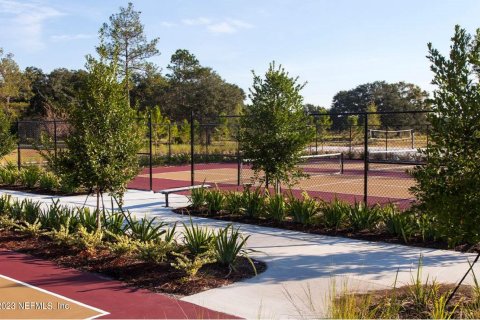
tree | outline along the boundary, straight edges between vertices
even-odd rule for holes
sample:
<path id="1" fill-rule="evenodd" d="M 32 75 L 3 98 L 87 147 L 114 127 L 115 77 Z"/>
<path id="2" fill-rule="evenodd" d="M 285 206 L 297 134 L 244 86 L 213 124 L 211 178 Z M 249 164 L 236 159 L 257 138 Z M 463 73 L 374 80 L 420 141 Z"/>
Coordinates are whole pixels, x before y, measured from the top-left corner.
<path id="1" fill-rule="evenodd" d="M 189 118 L 192 111 L 194 112 L 196 117 L 204 120 L 212 118 L 220 114 L 238 114 L 243 106 L 243 101 L 245 97 L 243 90 L 233 84 L 228 83 L 224 80 L 214 71 L 210 68 L 201 66 L 197 58 L 187 50 L 179 49 L 172 55 L 170 63 L 167 68 L 170 72 L 166 76 L 169 82 L 169 87 L 166 94 L 165 101 L 161 106 L 165 106 L 165 111 L 170 118 L 176 121 L 180 121 Z"/>
<path id="2" fill-rule="evenodd" d="M 57 169 L 63 177 L 94 192 L 97 197 L 97 228 L 101 227 L 99 198 L 106 192 L 122 196 L 127 182 L 137 174 L 138 168 L 137 153 L 140 149 L 142 141 L 142 131 L 137 124 L 135 111 L 129 107 L 128 101 L 124 91 L 124 81 L 118 82 L 117 64 L 115 60 L 107 64 L 103 58 L 99 61 L 87 56 L 87 63 L 86 67 L 88 72 L 85 85 L 81 95 L 81 103 L 68 110 L 69 121 L 73 130 L 66 141 L 68 151 L 61 154 L 58 159 Z"/>
<path id="3" fill-rule="evenodd" d="M 8 111 L 10 107 L 12 99 L 19 98 L 21 97 L 21 93 L 29 92 L 29 84 L 26 78 L 25 78 L 18 65 L 13 59 L 13 54 L 9 53 L 5 55 L 2 48 L 0 48 L 0 101 Z"/>
<path id="4" fill-rule="evenodd" d="M 444 56 L 429 43 L 429 58 L 434 76 L 432 84 L 436 85 L 432 103 L 430 144 L 425 153 L 429 163 L 418 167 L 412 172 L 417 184 L 411 189 L 419 201 L 419 208 L 436 222 L 436 230 L 448 240 L 450 245 L 461 243 L 476 244 L 480 239 L 480 162 L 480 84 L 479 80 L 480 60 L 480 29 L 478 29 L 474 38 L 457 25 L 452 40 L 448 57 Z"/>
<path id="5" fill-rule="evenodd" d="M 300 93 L 305 84 L 298 84 L 298 78 L 291 78 L 282 66 L 276 67 L 273 61 L 269 66 L 264 79 L 254 73 L 253 85 L 250 92 L 251 105 L 246 106 L 245 115 L 241 121 L 240 145 L 243 152 L 243 157 L 252 161 L 253 169 L 257 174 L 262 170 L 265 174 L 267 186 L 270 180 L 275 182 L 275 190 L 279 190 L 280 181 L 289 184 L 303 174 L 297 165 L 305 148 L 314 136 L 314 129 L 309 125 L 309 117 L 305 114 L 303 106 L 303 98 Z"/>
<path id="6" fill-rule="evenodd" d="M 130 1 L 127 8 L 120 7 L 120 12 L 116 14 L 111 15 L 109 19 L 110 24 L 104 23 L 99 32 L 101 44 L 96 50 L 102 55 L 106 55 L 111 60 L 118 58 L 120 66 L 120 72 L 125 78 L 125 88 L 129 98 L 130 92 L 130 78 L 132 73 L 145 71 L 149 64 L 145 60 L 159 54 L 157 47 L 159 38 L 155 38 L 148 42 L 144 32 L 144 27 L 140 20 L 141 11 L 135 11 Z"/>
<path id="7" fill-rule="evenodd" d="M 390 84 L 383 81 L 369 83 L 360 85 L 353 89 L 339 92 L 334 96 L 331 111 L 333 113 L 343 113 L 345 112 L 358 113 L 367 111 L 369 105 L 374 103 L 378 111 L 400 111 L 429 110 L 428 94 L 419 87 L 413 84 L 401 82 Z M 381 125 L 389 127 L 397 127 L 409 128 L 426 123 L 426 114 L 415 114 L 385 114 L 380 116 Z M 333 117 L 333 127 L 338 130 L 345 130 L 348 126 L 347 117 L 343 116 Z M 363 123 L 363 115 L 359 115 L 359 123 Z"/>
<path id="8" fill-rule="evenodd" d="M 34 67 L 27 67 L 25 71 L 25 75 L 31 83 L 32 96 L 29 103 L 28 115 L 34 117 L 40 116 L 46 118 L 64 118 L 70 107 L 75 104 L 78 104 L 82 88 L 85 84 L 86 80 L 87 72 L 83 70 L 70 70 L 63 68 L 54 69 L 50 74 L 44 74 L 42 70 Z"/>
<path id="9" fill-rule="evenodd" d="M 367 112 L 372 113 L 368 115 L 368 118 L 367 120 L 369 128 L 370 127 L 376 128 L 378 129 L 381 125 L 382 123 L 380 119 L 380 115 L 375 113 L 378 112 L 376 104 L 373 102 L 371 102 L 367 107 Z"/>
<path id="10" fill-rule="evenodd" d="M 11 152 L 15 147 L 15 138 L 11 131 L 11 125 L 10 120 L 7 115 L 4 111 L 2 107 L 0 107 L 0 159 Z"/>

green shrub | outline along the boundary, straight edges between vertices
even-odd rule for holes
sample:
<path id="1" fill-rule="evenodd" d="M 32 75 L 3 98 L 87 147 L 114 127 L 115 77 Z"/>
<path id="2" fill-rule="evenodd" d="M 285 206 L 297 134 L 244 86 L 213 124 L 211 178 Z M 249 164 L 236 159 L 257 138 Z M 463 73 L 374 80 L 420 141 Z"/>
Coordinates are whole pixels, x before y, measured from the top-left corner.
<path id="1" fill-rule="evenodd" d="M 240 233 L 238 227 L 236 230 L 231 224 L 223 229 L 219 230 L 215 237 L 214 246 L 214 255 L 217 262 L 234 270 L 234 264 L 236 260 L 239 256 L 243 256 L 248 258 L 248 252 L 245 247 L 247 241 L 250 236 L 244 237 Z M 254 270 L 256 270 L 251 260 L 249 260 L 253 266 Z"/>
<path id="2" fill-rule="evenodd" d="M 37 166 L 32 165 L 21 169 L 21 170 L 19 174 L 19 180 L 20 184 L 28 188 L 34 188 L 37 184 L 42 174 L 42 170 Z"/>
<path id="3" fill-rule="evenodd" d="M 106 230 L 106 233 L 113 241 L 107 244 L 109 248 L 115 255 L 119 256 L 136 254 L 138 251 L 138 242 L 134 240 L 129 236 L 125 234 L 116 234 Z"/>
<path id="4" fill-rule="evenodd" d="M 396 206 L 392 205 L 386 205 L 382 210 L 383 219 L 387 232 L 400 238 L 407 244 L 415 234 L 417 230 L 417 222 L 414 216 L 406 212 L 400 212 Z"/>
<path id="5" fill-rule="evenodd" d="M 301 199 L 296 198 L 292 195 L 289 196 L 288 209 L 288 214 L 292 217 L 294 222 L 300 223 L 304 225 L 313 225 L 317 216 L 319 212 L 319 206 L 318 202 L 313 199 L 309 197 L 307 193 L 303 193 Z"/>
<path id="6" fill-rule="evenodd" d="M 42 226 L 48 230 L 58 230 L 62 225 L 66 225 L 67 220 L 69 220 L 68 226 L 70 227 L 69 231 L 73 232 L 77 227 L 79 223 L 79 219 L 77 215 L 77 209 L 68 207 L 60 205 L 60 200 L 53 200 L 53 203 L 46 209 L 42 211 L 39 217 Z"/>
<path id="7" fill-rule="evenodd" d="M 143 242 L 156 241 L 160 240 L 160 237 L 167 231 L 160 228 L 166 226 L 166 222 L 162 222 L 155 224 L 156 217 L 149 219 L 145 217 L 138 220 L 131 217 L 130 212 L 127 217 L 127 223 L 130 230 L 131 237 L 135 240 Z"/>
<path id="8" fill-rule="evenodd" d="M 252 191 L 249 187 L 245 189 L 242 194 L 242 206 L 244 210 L 245 215 L 250 218 L 258 218 L 263 215 L 264 205 L 264 197 L 259 186 Z"/>
<path id="9" fill-rule="evenodd" d="M 350 205 L 346 203 L 335 198 L 332 202 L 328 203 L 326 202 L 322 203 L 321 208 L 322 215 L 321 219 L 324 226 L 331 229 L 338 230 L 344 223 L 346 219 L 347 215 L 350 210 Z"/>
<path id="10" fill-rule="evenodd" d="M 207 208 L 209 214 L 214 214 L 218 212 L 222 209 L 224 203 L 225 197 L 223 193 L 219 190 L 218 189 L 214 189 L 207 192 L 206 191 L 205 197 L 205 201 Z"/>
<path id="11" fill-rule="evenodd" d="M 199 188 L 193 189 L 191 191 L 190 202 L 191 200 L 191 206 L 195 209 L 200 209 L 205 206 L 206 202 L 206 199 L 207 189 L 203 187 Z"/>
<path id="12" fill-rule="evenodd" d="M 195 255 L 192 259 L 185 255 L 180 253 L 171 253 L 176 257 L 175 262 L 171 263 L 171 266 L 178 270 L 184 271 L 188 277 L 185 279 L 188 280 L 194 278 L 203 265 L 213 262 L 212 256 L 210 252 L 206 252 L 200 255 Z"/>
<path id="13" fill-rule="evenodd" d="M 77 212 L 77 215 L 81 225 L 85 228 L 87 232 L 92 232 L 97 229 L 97 223 L 96 219 L 97 215 L 96 210 L 92 210 L 88 207 L 84 207 L 82 208 L 76 208 Z"/>
<path id="14" fill-rule="evenodd" d="M 39 202 L 35 202 L 30 199 L 25 199 L 21 202 L 23 202 L 23 213 L 19 219 L 25 221 L 29 223 L 34 223 L 40 216 L 42 212 L 41 207 L 41 203 Z"/>
<path id="15" fill-rule="evenodd" d="M 22 219 L 24 214 L 24 208 L 25 202 L 17 199 L 14 199 L 11 205 L 10 210 L 10 217 L 17 221 Z"/>
<path id="16" fill-rule="evenodd" d="M 114 211 L 114 212 L 107 213 L 109 212 L 104 212 L 102 222 L 103 229 L 109 232 L 114 234 L 121 235 L 125 233 L 128 229 L 128 225 L 122 212 Z"/>
<path id="17" fill-rule="evenodd" d="M 137 257 L 142 260 L 147 262 L 158 263 L 165 261 L 168 253 L 172 252 L 175 248 L 173 245 L 164 241 L 155 241 L 149 240 L 151 241 L 138 242 L 137 247 L 138 251 L 137 252 Z"/>
<path id="18" fill-rule="evenodd" d="M 11 195 L 7 195 L 5 194 L 0 196 L 0 216 L 2 215 L 6 216 L 10 215 L 10 209 L 12 201 Z"/>
<path id="19" fill-rule="evenodd" d="M 52 172 L 47 171 L 42 173 L 39 179 L 39 186 L 42 190 L 53 191 L 58 189 L 60 185 L 60 181 L 58 177 Z"/>
<path id="20" fill-rule="evenodd" d="M 272 195 L 268 193 L 266 198 L 264 207 L 265 213 L 266 218 L 274 220 L 280 222 L 284 220 L 287 212 L 287 208 L 284 196 L 280 193 Z"/>
<path id="21" fill-rule="evenodd" d="M 242 194 L 238 192 L 234 192 L 232 191 L 227 193 L 226 193 L 225 197 L 224 206 L 225 210 L 226 210 L 231 214 L 239 214 L 243 213 L 243 203 Z"/>
<path id="22" fill-rule="evenodd" d="M 18 224 L 16 224 L 16 231 L 19 231 L 33 237 L 38 237 L 42 234 L 44 233 L 41 223 L 38 218 L 32 223 L 30 223 L 26 221 L 23 221 Z"/>
<path id="23" fill-rule="evenodd" d="M 80 225 L 76 234 L 76 238 L 75 242 L 76 246 L 82 250 L 86 250 L 88 252 L 92 252 L 96 249 L 102 245 L 103 232 L 96 229 L 92 230 L 94 231 L 89 231 L 84 225 Z"/>
<path id="24" fill-rule="evenodd" d="M 58 229 L 54 229 L 46 234 L 49 235 L 52 240 L 58 245 L 68 246 L 72 246 L 75 245 L 76 241 L 75 235 L 71 231 L 70 220 L 71 222 L 71 217 L 68 217 L 65 222 L 66 223 L 62 223 Z"/>
<path id="25" fill-rule="evenodd" d="M 381 215 L 377 207 L 371 207 L 361 202 L 355 202 L 354 206 L 351 206 L 347 216 L 349 224 L 354 231 L 368 230 L 372 230 L 376 228 L 381 218 Z"/>
<path id="26" fill-rule="evenodd" d="M 10 163 L 7 163 L 7 165 L 3 167 L 0 167 L 0 183 L 6 185 L 15 185 L 17 181 L 19 174 L 17 167 Z"/>
<path id="27" fill-rule="evenodd" d="M 200 227 L 196 224 L 194 225 L 190 219 L 190 227 L 183 223 L 184 230 L 183 233 L 183 242 L 188 251 L 195 256 L 202 254 L 210 250 L 212 246 L 215 239 L 214 233 L 207 228 Z"/>

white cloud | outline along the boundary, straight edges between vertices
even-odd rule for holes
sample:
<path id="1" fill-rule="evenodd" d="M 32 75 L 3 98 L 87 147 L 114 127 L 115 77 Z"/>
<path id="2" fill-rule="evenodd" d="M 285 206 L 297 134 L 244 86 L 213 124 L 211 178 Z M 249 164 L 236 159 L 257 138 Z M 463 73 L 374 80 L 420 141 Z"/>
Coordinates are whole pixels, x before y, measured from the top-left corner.
<path id="1" fill-rule="evenodd" d="M 87 34 L 63 34 L 59 35 L 54 35 L 50 36 L 50 39 L 55 42 L 66 41 L 77 40 L 94 38 L 97 35 Z"/>
<path id="2" fill-rule="evenodd" d="M 237 31 L 234 26 L 226 22 L 222 22 L 220 23 L 212 24 L 207 27 L 208 30 L 214 33 L 234 33 Z"/>
<path id="3" fill-rule="evenodd" d="M 203 17 L 197 17 L 199 18 L 187 19 L 182 19 L 182 23 L 186 25 L 193 26 L 203 25 L 207 25 L 211 24 L 211 20 L 207 18 Z"/>
<path id="4" fill-rule="evenodd" d="M 177 26 L 177 24 L 175 23 L 170 22 L 166 21 L 163 21 L 159 24 L 164 27 L 169 28 Z"/>
<path id="5" fill-rule="evenodd" d="M 3 34 L 7 34 L 9 36 L 21 46 L 30 51 L 35 51 L 45 47 L 43 32 L 44 23 L 49 19 L 63 15 L 63 13 L 54 8 L 42 4 L 41 2 L 35 1 L 0 0 L 0 17 L 2 21 L 1 25 Z"/>
<path id="6" fill-rule="evenodd" d="M 182 22 L 184 25 L 191 26 L 205 26 L 207 30 L 212 33 L 221 34 L 232 34 L 237 32 L 242 29 L 248 29 L 253 28 L 253 25 L 249 23 L 242 20 L 236 19 L 232 19 L 228 18 L 217 21 L 213 21 L 210 19 L 203 17 L 199 17 L 197 18 L 187 19 L 183 19 Z"/>

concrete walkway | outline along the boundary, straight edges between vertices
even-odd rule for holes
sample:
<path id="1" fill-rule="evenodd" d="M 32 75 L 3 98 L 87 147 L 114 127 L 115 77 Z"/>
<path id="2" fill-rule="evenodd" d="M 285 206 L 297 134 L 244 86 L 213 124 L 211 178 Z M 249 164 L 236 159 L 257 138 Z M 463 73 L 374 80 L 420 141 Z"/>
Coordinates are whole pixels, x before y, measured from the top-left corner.
<path id="1" fill-rule="evenodd" d="M 335 282 L 339 292 L 346 283 L 353 290 L 384 288 L 392 285 L 398 271 L 398 285 L 409 283 L 416 270 L 419 256 L 423 254 L 423 278 L 435 279 L 440 282 L 457 283 L 468 268 L 468 259 L 473 260 L 474 256 L 451 251 L 409 247 L 405 246 L 307 234 L 299 232 L 241 224 L 236 224 L 244 234 L 251 235 L 247 246 L 257 251 L 252 256 L 267 263 L 268 269 L 257 277 L 228 286 L 199 293 L 182 299 L 207 308 L 246 318 L 294 318 L 315 316 L 319 317 L 324 316 L 328 305 L 328 297 Z M 125 208 L 138 216 L 156 216 L 167 222 L 188 221 L 189 217 L 175 214 L 163 207 L 165 201 L 161 195 L 149 192 L 129 190 L 125 197 Z M 19 198 L 30 198 L 48 203 L 56 197 L 33 195 L 10 191 L 0 191 Z M 227 226 L 227 222 L 201 218 L 193 218 L 193 222 L 214 228 Z M 86 196 L 60 197 L 62 203 L 72 205 L 83 205 Z M 171 206 L 185 206 L 188 200 L 185 196 L 170 195 Z M 95 205 L 95 199 L 88 198 L 87 205 Z M 465 283 L 473 283 L 472 278 L 468 277 Z M 480 268 L 475 266 L 476 274 L 480 275 Z M 109 206 L 110 200 L 105 197 L 105 203 Z"/>

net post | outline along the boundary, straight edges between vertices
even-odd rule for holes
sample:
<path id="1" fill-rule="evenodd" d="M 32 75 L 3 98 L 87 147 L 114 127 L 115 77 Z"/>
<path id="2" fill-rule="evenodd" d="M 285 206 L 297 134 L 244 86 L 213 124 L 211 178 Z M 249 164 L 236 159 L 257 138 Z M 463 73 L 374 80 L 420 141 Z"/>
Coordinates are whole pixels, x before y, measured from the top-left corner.
<path id="1" fill-rule="evenodd" d="M 364 197 L 364 201 L 365 205 L 367 205 L 368 197 L 368 114 L 366 111 L 364 114 Z"/>
<path id="2" fill-rule="evenodd" d="M 340 155 L 340 169 L 341 167 L 340 173 L 343 174 L 344 172 L 344 155 L 343 151 Z"/>

